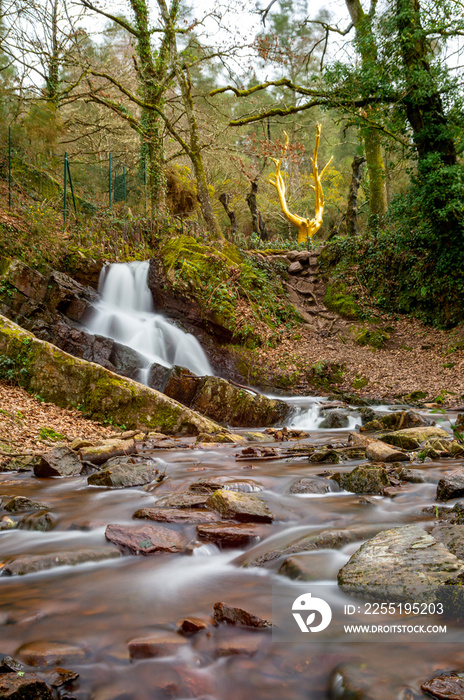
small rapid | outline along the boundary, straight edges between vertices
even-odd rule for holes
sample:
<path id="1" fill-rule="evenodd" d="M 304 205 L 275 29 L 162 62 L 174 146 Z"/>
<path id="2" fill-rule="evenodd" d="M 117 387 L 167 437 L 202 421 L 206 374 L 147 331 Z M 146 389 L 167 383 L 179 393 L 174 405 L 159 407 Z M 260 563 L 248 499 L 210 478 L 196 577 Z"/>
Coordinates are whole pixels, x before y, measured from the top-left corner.
<path id="1" fill-rule="evenodd" d="M 128 263 L 114 263 L 103 268 L 99 283 L 100 300 L 95 306 L 92 314 L 86 324 L 86 329 L 91 333 L 110 338 L 137 352 L 141 359 L 142 368 L 138 380 L 147 385 L 150 368 L 154 363 L 167 367 L 178 365 L 185 367 L 198 375 L 212 375 L 213 371 L 206 355 L 197 339 L 193 335 L 183 331 L 160 314 L 155 312 L 151 293 L 147 282 L 149 267 L 149 261 L 136 261 Z"/>

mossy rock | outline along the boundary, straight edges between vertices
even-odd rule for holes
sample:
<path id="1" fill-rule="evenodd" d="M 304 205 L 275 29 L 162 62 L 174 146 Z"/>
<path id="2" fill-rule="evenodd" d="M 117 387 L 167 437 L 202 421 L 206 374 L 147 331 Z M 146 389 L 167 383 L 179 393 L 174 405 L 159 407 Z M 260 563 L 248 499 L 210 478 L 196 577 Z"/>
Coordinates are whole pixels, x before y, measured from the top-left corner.
<path id="1" fill-rule="evenodd" d="M 451 436 L 444 430 L 434 426 L 428 426 L 424 427 L 415 427 L 397 431 L 384 435 L 379 436 L 379 439 L 387 443 L 406 450 L 414 450 L 419 448 L 421 444 L 430 438 L 448 438 Z"/>
<path id="2" fill-rule="evenodd" d="M 342 489 L 355 493 L 362 494 L 383 494 L 384 488 L 390 484 L 389 478 L 385 468 L 371 465 L 360 465 L 348 473 L 339 473 L 330 477 L 337 482 Z"/>
<path id="3" fill-rule="evenodd" d="M 327 286 L 324 301 L 325 305 L 328 309 L 337 313 L 341 316 L 350 320 L 358 320 L 361 316 L 361 310 L 355 299 L 348 291 L 345 285 L 339 282 L 335 282 Z"/>
<path id="4" fill-rule="evenodd" d="M 340 383 L 343 379 L 344 372 L 345 368 L 344 364 L 322 360 L 315 363 L 307 372 L 307 379 L 314 387 L 327 389 Z"/>
<path id="5" fill-rule="evenodd" d="M 50 344 L 37 338 L 4 317 L 0 315 L 0 355 L 14 361 L 15 377 L 18 383 L 31 393 L 64 408 L 79 408 L 90 418 L 118 425 L 124 424 L 129 429 L 152 430 L 166 434 L 196 435 L 201 432 L 210 433 L 223 432 L 219 425 L 158 392 L 127 378 L 123 378 L 100 366 L 72 356 Z"/>

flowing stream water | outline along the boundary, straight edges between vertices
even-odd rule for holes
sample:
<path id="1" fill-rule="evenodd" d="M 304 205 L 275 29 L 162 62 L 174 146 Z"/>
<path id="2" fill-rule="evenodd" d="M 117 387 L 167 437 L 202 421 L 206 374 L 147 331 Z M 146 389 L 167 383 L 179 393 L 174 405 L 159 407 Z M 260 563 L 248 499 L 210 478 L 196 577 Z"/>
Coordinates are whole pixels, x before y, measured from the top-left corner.
<path id="1" fill-rule="evenodd" d="M 463 648 L 456 644 L 285 644 L 273 642 L 269 631 L 243 631 L 223 625 L 212 626 L 190 638 L 179 637 L 180 644 L 166 656 L 130 661 L 128 641 L 155 633 L 172 635 L 180 618 L 193 615 L 210 621 L 214 604 L 220 601 L 270 617 L 271 591 L 276 582 L 297 598 L 305 585 L 278 573 L 283 559 L 277 559 L 268 568 L 249 566 L 254 558 L 308 534 L 324 530 L 367 526 L 376 532 L 413 521 L 429 529 L 433 518 L 422 513 L 422 507 L 434 504 L 436 483 L 449 464 L 443 460 L 415 466 L 426 471 L 429 482 L 414 484 L 395 498 L 375 497 L 366 502 L 353 493 L 343 492 L 307 496 L 290 493 L 290 484 L 299 477 L 353 469 L 360 460 L 338 465 L 310 464 L 306 458 L 235 461 L 238 447 L 231 445 L 199 449 L 192 439 L 177 439 L 169 449 L 146 444 L 139 450 L 162 461 L 167 478 L 144 488 L 114 489 L 88 486 L 86 477 L 37 479 L 29 473 L 0 473 L 0 497 L 22 495 L 47 504 L 58 520 L 54 529 L 45 533 L 18 529 L 0 533 L 0 561 L 23 554 L 54 553 L 99 545 L 111 548 L 104 535 L 108 523 L 131 524 L 134 510 L 155 505 L 161 496 L 188 489 L 193 482 L 208 476 L 226 476 L 245 485 L 259 484 L 259 494 L 274 514 L 274 523 L 261 526 L 259 540 L 241 549 L 222 549 L 208 543 L 193 549 L 191 553 L 154 556 L 124 556 L 101 563 L 56 568 L 36 574 L 0 579 L 0 654 L 15 656 L 24 644 L 75 644 L 83 650 L 83 658 L 59 664 L 80 673 L 78 682 L 65 697 L 80 700 L 160 700 L 194 698 L 206 700 L 320 700 L 329 698 L 328 685 L 332 670 L 343 661 L 367 666 L 378 678 L 378 688 L 368 697 L 383 700 L 423 698 L 419 686 L 435 668 L 463 668 Z M 207 361 L 194 342 L 151 311 L 149 299 L 138 279 L 142 266 L 125 265 L 114 275 L 111 267 L 104 281 L 104 297 L 92 322 L 95 329 L 144 352 L 149 361 L 177 362 L 207 372 Z M 310 436 L 300 442 L 324 445 L 346 441 L 349 429 L 330 431 L 318 428 L 325 399 L 310 397 L 289 400 L 295 405 L 293 425 L 310 430 Z M 361 540 L 337 550 L 320 550 L 304 555 L 313 561 L 314 581 L 334 582 L 340 568 L 361 544 Z M 197 539 L 195 524 L 161 524 L 180 533 L 186 543 Z M 453 460 L 453 468 L 464 466 L 464 460 Z"/>

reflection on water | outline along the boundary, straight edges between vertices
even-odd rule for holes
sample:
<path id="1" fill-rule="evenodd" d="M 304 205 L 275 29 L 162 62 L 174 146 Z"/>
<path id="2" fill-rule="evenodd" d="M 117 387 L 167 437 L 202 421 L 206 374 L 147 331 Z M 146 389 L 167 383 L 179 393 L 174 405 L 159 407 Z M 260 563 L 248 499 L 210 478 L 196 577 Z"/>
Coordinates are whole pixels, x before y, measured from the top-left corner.
<path id="1" fill-rule="evenodd" d="M 430 524 L 420 509 L 434 502 L 435 486 L 442 472 L 449 468 L 449 462 L 435 462 L 424 465 L 431 483 L 417 484 L 394 499 L 377 497 L 367 504 L 354 494 L 344 492 L 308 497 L 289 493 L 289 487 L 295 479 L 327 471 L 352 469 L 358 462 L 335 466 L 310 464 L 304 459 L 235 462 L 236 448 L 225 446 L 215 450 L 157 450 L 155 456 L 167 462 L 167 478 L 153 490 L 135 489 L 113 490 L 88 487 L 84 478 L 38 479 L 24 474 L 0 475 L 0 495 L 24 495 L 48 504 L 59 520 L 55 530 L 43 533 L 20 530 L 0 533 L 0 560 L 19 554 L 47 553 L 107 545 L 104 534 L 107 523 L 130 523 L 135 510 L 153 505 L 157 499 L 175 491 L 182 491 L 199 478 L 219 475 L 256 481 L 264 488 L 259 494 L 277 517 L 266 538 L 244 550 L 220 550 L 215 544 L 201 544 L 189 554 L 142 557 L 127 556 L 101 563 L 60 568 L 24 577 L 0 578 L 0 652 L 14 656 L 21 645 L 42 640 L 77 644 L 85 650 L 86 660 L 64 665 L 81 673 L 76 698 L 98 700 L 165 698 L 215 698 L 219 700 L 300 700 L 328 698 L 328 679 L 336 664 L 349 661 L 365 663 L 377 676 L 383 689 L 375 699 L 403 697 L 401 689 L 409 686 L 420 698 L 420 684 L 437 668 L 460 668 L 464 662 L 464 653 L 459 645 L 389 645 L 293 644 L 275 644 L 266 632 L 239 631 L 222 626 L 200 633 L 161 659 L 129 661 L 128 641 L 155 632 L 174 634 L 178 620 L 187 615 L 209 620 L 215 603 L 221 601 L 270 616 L 272 583 L 278 581 L 290 590 L 301 590 L 301 585 L 277 573 L 284 559 L 276 557 L 267 568 L 250 565 L 257 558 L 307 535 L 333 528 L 374 532 L 407 522 Z M 358 541 L 339 550 L 320 550 L 307 555 L 317 581 L 335 581 L 337 572 L 363 540 L 360 533 Z M 320 431 L 311 436 L 311 443 L 345 439 L 347 433 Z M 162 524 L 183 533 L 186 542 L 197 538 L 194 524 Z M 463 464 L 453 460 L 453 469 Z"/>

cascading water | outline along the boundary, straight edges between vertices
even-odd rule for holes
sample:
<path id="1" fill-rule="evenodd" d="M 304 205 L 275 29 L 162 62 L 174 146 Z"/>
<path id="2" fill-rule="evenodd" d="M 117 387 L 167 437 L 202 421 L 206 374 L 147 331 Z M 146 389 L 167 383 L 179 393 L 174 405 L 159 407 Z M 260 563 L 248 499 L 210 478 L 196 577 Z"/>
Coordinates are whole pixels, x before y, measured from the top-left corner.
<path id="1" fill-rule="evenodd" d="M 188 368 L 197 375 L 213 375 L 210 364 L 198 340 L 193 335 L 183 331 L 155 312 L 151 293 L 147 283 L 149 263 L 135 261 L 130 263 L 115 263 L 105 267 L 100 275 L 99 288 L 101 299 L 94 307 L 94 311 L 86 326 L 91 333 L 108 337 L 136 351 L 142 359 L 139 381 L 147 383 L 150 368 L 154 362 L 167 368 L 176 365 Z"/>

